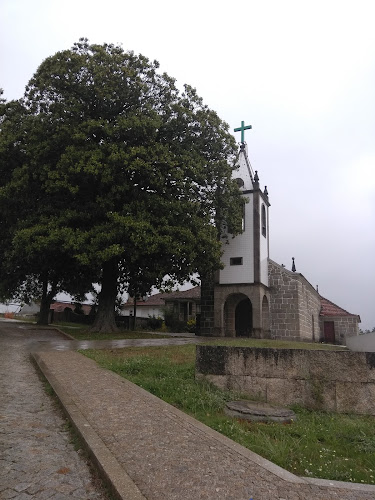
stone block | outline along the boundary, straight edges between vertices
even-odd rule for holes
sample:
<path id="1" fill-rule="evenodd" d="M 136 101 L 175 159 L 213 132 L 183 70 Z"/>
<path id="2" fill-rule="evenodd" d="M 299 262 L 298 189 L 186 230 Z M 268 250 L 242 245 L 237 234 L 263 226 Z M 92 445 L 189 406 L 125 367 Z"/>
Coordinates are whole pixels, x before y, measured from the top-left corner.
<path id="1" fill-rule="evenodd" d="M 224 375 L 215 375 L 205 374 L 205 375 L 198 373 L 196 373 L 195 377 L 197 381 L 201 380 L 205 380 L 211 383 L 217 387 L 223 390 L 225 390 L 229 389 L 228 384 L 228 377 Z"/>
<path id="2" fill-rule="evenodd" d="M 266 401 L 267 391 L 267 380 L 263 378 L 246 376 L 241 377 L 237 377 L 229 376 L 228 379 L 228 386 L 231 390 L 236 391 L 240 393 L 245 394 L 249 397 L 256 400 Z"/>
<path id="3" fill-rule="evenodd" d="M 336 411 L 340 413 L 345 413 L 368 414 L 375 415 L 375 383 L 364 383 L 362 384 L 346 382 L 336 382 L 336 401 L 337 399 Z"/>
<path id="4" fill-rule="evenodd" d="M 316 409 L 323 409 L 326 411 L 336 411 L 336 383 L 333 381 L 320 379 L 305 379 L 304 396 L 304 404 L 307 408 Z"/>
<path id="5" fill-rule="evenodd" d="M 367 353 L 357 353 L 337 350 L 339 351 L 311 351 L 309 357 L 310 373 L 312 378 L 328 378 L 337 381 L 358 382 L 375 381 L 375 369 L 371 369 L 371 363 L 366 356 Z"/>
<path id="6" fill-rule="evenodd" d="M 243 375 L 246 373 L 245 366 L 245 362 L 243 350 L 241 349 L 234 349 L 228 357 L 225 373 L 229 375 Z"/>
<path id="7" fill-rule="evenodd" d="M 267 397 L 266 402 L 274 404 L 281 404 L 285 406 L 293 404 L 304 404 L 304 389 L 305 381 L 297 379 L 291 379 L 271 378 L 267 378 Z"/>

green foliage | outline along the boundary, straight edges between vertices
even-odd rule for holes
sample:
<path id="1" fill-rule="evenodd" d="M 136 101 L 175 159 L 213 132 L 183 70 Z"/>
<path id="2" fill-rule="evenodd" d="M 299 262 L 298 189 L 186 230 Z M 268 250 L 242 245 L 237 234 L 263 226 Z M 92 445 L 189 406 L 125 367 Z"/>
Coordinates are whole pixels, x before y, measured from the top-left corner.
<path id="1" fill-rule="evenodd" d="M 188 320 L 186 324 L 187 330 L 187 331 L 191 333 L 195 333 L 196 331 L 196 319 L 192 318 L 193 319 Z"/>
<path id="2" fill-rule="evenodd" d="M 155 317 L 153 314 L 153 316 L 149 316 L 148 322 L 147 323 L 150 329 L 151 328 L 152 330 L 156 330 L 161 328 L 162 327 L 163 319 L 159 317 Z"/>
<path id="3" fill-rule="evenodd" d="M 174 308 L 166 307 L 164 309 L 164 321 L 167 328 L 171 331 L 176 333 L 185 332 L 187 331 L 187 327 L 186 322 L 180 320 L 179 317 L 178 313 L 177 313 L 172 309 Z"/>
<path id="4" fill-rule="evenodd" d="M 227 125 L 206 106 L 193 88 L 186 86 L 182 93 L 178 91 L 173 78 L 157 72 L 159 64 L 110 44 L 95 45 L 82 38 L 72 49 L 59 52 L 44 61 L 28 84 L 23 101 L 1 104 L 0 161 L 3 177 L 0 181 L 0 214 L 6 239 L 1 251 L 4 258 L 4 273 L 11 278 L 13 291 L 24 285 L 26 296 L 32 295 L 29 284 L 36 283 L 48 296 L 59 291 L 86 293 L 89 282 L 101 282 L 96 328 L 114 327 L 114 304 L 118 290 L 128 287 L 135 296 L 145 294 L 152 285 L 162 286 L 166 273 L 172 283 L 181 282 L 203 269 L 209 271 L 220 267 L 219 229 L 225 219 L 235 232 L 241 231 L 242 200 L 237 186 L 231 177 L 236 147 Z"/>

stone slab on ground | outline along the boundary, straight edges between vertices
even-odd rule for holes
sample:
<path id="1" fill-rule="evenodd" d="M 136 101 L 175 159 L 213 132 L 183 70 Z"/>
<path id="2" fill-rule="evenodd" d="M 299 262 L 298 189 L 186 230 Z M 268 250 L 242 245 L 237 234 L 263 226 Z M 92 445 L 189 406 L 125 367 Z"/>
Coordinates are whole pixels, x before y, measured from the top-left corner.
<path id="1" fill-rule="evenodd" d="M 226 405 L 225 412 L 228 416 L 240 419 L 253 421 L 264 422 L 291 423 L 296 420 L 296 415 L 292 410 L 267 403 L 247 400 L 230 401 Z"/>

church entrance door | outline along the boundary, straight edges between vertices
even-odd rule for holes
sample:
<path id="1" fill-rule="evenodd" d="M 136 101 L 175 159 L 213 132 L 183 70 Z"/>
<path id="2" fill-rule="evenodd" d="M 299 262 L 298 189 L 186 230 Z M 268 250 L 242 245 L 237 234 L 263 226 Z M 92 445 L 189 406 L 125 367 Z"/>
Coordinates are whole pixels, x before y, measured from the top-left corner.
<path id="1" fill-rule="evenodd" d="M 235 326 L 236 336 L 250 337 L 252 330 L 252 305 L 250 300 L 247 298 L 240 301 L 237 305 L 235 311 Z"/>
<path id="2" fill-rule="evenodd" d="M 334 322 L 332 321 L 325 321 L 324 324 L 324 341 L 328 343 L 334 344 L 335 342 L 335 335 Z"/>

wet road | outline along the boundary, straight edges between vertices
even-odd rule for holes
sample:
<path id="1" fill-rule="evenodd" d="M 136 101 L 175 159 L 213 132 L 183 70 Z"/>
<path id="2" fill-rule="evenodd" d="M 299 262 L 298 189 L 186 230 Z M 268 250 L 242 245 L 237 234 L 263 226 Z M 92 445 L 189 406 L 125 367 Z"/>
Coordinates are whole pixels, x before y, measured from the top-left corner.
<path id="1" fill-rule="evenodd" d="M 95 349 L 112 349 L 136 346 L 154 346 L 196 344 L 207 339 L 191 337 L 187 338 L 163 338 L 148 339 L 75 341 L 69 339 L 55 329 L 39 328 L 31 324 L 0 318 L 0 498 L 20 500 L 35 499 L 47 499 L 62 500 L 70 498 L 101 500 L 106 498 L 97 481 L 93 480 L 88 466 L 83 457 L 75 451 L 66 428 L 66 421 L 50 397 L 46 394 L 41 381 L 29 357 L 29 353 L 40 350 L 47 351 L 61 351 Z"/>
<path id="2" fill-rule="evenodd" d="M 76 350 L 99 349 L 112 349 L 128 347 L 145 346 L 151 346 L 155 347 L 160 346 L 195 344 L 207 341 L 206 338 L 201 337 L 199 338 L 194 338 L 178 339 L 174 338 L 166 339 L 138 339 L 102 340 L 83 340 L 79 341 L 65 340 L 67 339 L 55 340 L 35 341 L 30 344 L 30 350 L 55 350 L 59 351 Z"/>
<path id="3" fill-rule="evenodd" d="M 42 499 L 66 500 L 71 499 L 104 500 L 106 496 L 95 481 L 83 456 L 75 450 L 66 427 L 66 421 L 50 396 L 46 394 L 41 381 L 29 356 L 29 348 L 37 342 L 62 342 L 62 335 L 52 330 L 38 330 L 22 323 L 0 320 L 0 498 L 17 500 Z"/>

